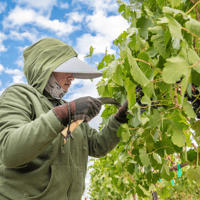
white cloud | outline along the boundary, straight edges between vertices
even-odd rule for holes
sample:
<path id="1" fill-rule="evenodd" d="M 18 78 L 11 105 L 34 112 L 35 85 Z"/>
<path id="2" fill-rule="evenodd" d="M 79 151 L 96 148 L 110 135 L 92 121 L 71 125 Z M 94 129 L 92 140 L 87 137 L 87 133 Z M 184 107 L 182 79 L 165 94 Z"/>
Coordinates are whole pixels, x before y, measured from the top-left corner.
<path id="1" fill-rule="evenodd" d="M 103 35 L 112 40 L 118 37 L 121 32 L 125 30 L 129 27 L 127 20 L 123 19 L 120 15 L 107 17 L 104 13 L 100 12 L 96 13 L 96 14 L 88 16 L 86 20 L 87 20 L 89 29 L 93 32 Z"/>
<path id="2" fill-rule="evenodd" d="M 0 52 L 2 52 L 7 51 L 6 47 L 3 45 L 3 41 L 7 39 L 7 37 L 4 33 L 0 32 Z"/>
<path id="3" fill-rule="evenodd" d="M 73 3 L 81 3 L 87 5 L 89 9 L 91 9 L 95 11 L 95 12 L 102 11 L 105 13 L 110 12 L 116 12 L 117 14 L 118 8 L 118 3 L 117 5 L 116 0 L 74 0 Z"/>
<path id="4" fill-rule="evenodd" d="M 7 3 L 5 2 L 0 2 L 0 14 L 5 11 L 6 7 L 7 7 Z"/>
<path id="5" fill-rule="evenodd" d="M 3 65 L 0 64 L 0 75 L 2 73 L 4 69 Z"/>
<path id="6" fill-rule="evenodd" d="M 33 43 L 36 43 L 34 42 L 38 41 L 38 36 L 37 38 L 38 33 L 39 32 L 35 31 L 32 33 L 28 31 L 23 31 L 25 32 L 20 33 L 16 31 L 12 31 L 11 29 L 9 36 L 10 39 L 15 40 L 22 40 L 27 39 Z"/>
<path id="7" fill-rule="evenodd" d="M 69 20 L 69 22 L 68 23 L 62 22 L 56 19 L 52 20 L 49 19 L 49 17 L 46 17 L 42 15 L 31 9 L 24 9 L 18 6 L 16 6 L 15 9 L 14 9 L 10 12 L 8 17 L 4 19 L 4 20 L 2 23 L 4 27 L 5 28 L 9 28 L 22 27 L 23 25 L 30 24 L 34 25 L 43 29 L 47 29 L 54 32 L 59 36 L 66 34 L 69 34 L 75 31 L 76 30 L 80 29 L 80 26 L 73 26 L 72 22 L 75 20 Z M 28 35 L 25 36 L 28 37 Z"/>
<path id="8" fill-rule="evenodd" d="M 24 61 L 23 57 L 19 57 L 15 63 L 16 63 L 18 67 L 23 68 L 24 66 Z"/>
<path id="9" fill-rule="evenodd" d="M 2 85 L 2 83 L 0 79 L 0 88 Z"/>
<path id="10" fill-rule="evenodd" d="M 22 52 L 27 48 L 30 46 L 25 46 L 23 47 L 17 47 L 18 50 Z"/>
<path id="11" fill-rule="evenodd" d="M 26 6 L 30 8 L 33 8 L 41 10 L 51 10 L 53 6 L 57 4 L 57 0 L 14 0 L 17 4 L 21 4 Z"/>
<path id="12" fill-rule="evenodd" d="M 106 47 L 107 47 L 109 53 L 115 53 L 114 50 L 111 50 L 112 40 L 109 38 L 100 34 L 95 35 L 97 36 L 93 36 L 90 34 L 84 34 L 84 35 L 78 38 L 77 40 L 77 44 L 76 48 L 75 48 L 80 55 L 82 57 L 89 53 L 89 47 L 92 46 L 95 48 L 94 53 L 94 54 L 98 54 L 105 53 Z"/>
<path id="13" fill-rule="evenodd" d="M 12 69 L 6 68 L 5 70 L 5 74 L 6 73 L 14 76 L 12 76 L 13 81 L 14 82 L 9 85 L 11 85 L 17 83 L 25 83 L 24 79 L 23 81 L 24 75 L 23 71 L 22 71 L 18 69 Z"/>
<path id="14" fill-rule="evenodd" d="M 91 33 L 87 33 L 78 38 L 77 39 L 76 48 L 78 52 L 82 56 L 88 54 L 89 48 L 92 45 L 95 49 L 94 54 L 98 54 L 105 53 L 105 50 L 107 46 L 108 53 L 115 53 L 115 51 L 111 49 L 112 43 L 121 33 L 129 27 L 129 26 L 128 22 L 119 15 L 111 16 L 107 16 L 106 13 L 99 8 L 96 12 L 93 13 L 93 15 L 88 15 L 86 18 L 87 27 L 88 27 Z M 109 6 L 112 1 L 110 0 L 107 4 L 103 1 L 99 1 L 101 2 L 101 6 L 103 9 L 103 3 L 105 3 L 104 7 L 109 7 Z M 85 2 L 90 2 L 90 0 L 89 0 Z"/>
<path id="15" fill-rule="evenodd" d="M 80 12 L 73 12 L 65 14 L 65 18 L 66 16 L 70 18 L 69 19 L 70 23 L 77 22 L 82 22 L 85 15 L 83 14 L 78 13 Z"/>
<path id="16" fill-rule="evenodd" d="M 68 9 L 69 8 L 69 4 L 67 3 L 60 3 L 60 8 L 63 9 Z"/>

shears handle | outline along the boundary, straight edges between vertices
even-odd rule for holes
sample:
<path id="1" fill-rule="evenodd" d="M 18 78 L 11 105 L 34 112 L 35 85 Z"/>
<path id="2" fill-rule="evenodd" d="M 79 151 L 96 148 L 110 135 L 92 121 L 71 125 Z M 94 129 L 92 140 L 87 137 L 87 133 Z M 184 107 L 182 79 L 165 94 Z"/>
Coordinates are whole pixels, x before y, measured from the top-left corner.
<path id="1" fill-rule="evenodd" d="M 69 129 L 71 133 L 85 120 L 76 120 L 78 121 L 73 121 L 71 124 Z M 61 132 L 64 137 L 68 136 L 67 135 L 67 133 L 68 127 L 67 127 Z M 66 143 L 66 140 L 64 140 L 64 143 Z"/>

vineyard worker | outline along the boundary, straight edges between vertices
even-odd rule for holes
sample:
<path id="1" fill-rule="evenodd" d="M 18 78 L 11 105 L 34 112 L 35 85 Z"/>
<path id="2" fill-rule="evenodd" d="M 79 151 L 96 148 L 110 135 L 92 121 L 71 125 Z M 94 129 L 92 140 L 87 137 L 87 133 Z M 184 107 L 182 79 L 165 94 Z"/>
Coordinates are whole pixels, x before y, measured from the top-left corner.
<path id="1" fill-rule="evenodd" d="M 63 95 L 65 94 L 74 78 L 89 79 L 99 77 L 103 74 L 77 58 L 77 53 L 72 47 L 61 41 L 53 38 L 46 38 L 41 40 L 29 47 L 24 52 L 24 72 L 29 84 L 16 84 L 9 87 L 2 95 L 0 99 L 0 200 L 80 200 L 85 188 L 85 179 L 87 167 L 88 156 L 99 157 L 104 156 L 114 148 L 120 140 L 116 133 L 121 124 L 127 121 L 125 113 L 127 109 L 127 102 L 123 105 L 115 115 L 111 116 L 108 122 L 102 130 L 98 132 L 90 127 L 87 123 L 98 114 L 101 108 L 101 102 L 97 99 L 90 97 L 83 97 L 67 103 L 62 100 Z M 68 125 L 70 117 L 73 120 L 84 119 L 84 122 L 72 133 L 73 138 L 69 137 L 64 145 L 64 136 L 60 133 Z"/>

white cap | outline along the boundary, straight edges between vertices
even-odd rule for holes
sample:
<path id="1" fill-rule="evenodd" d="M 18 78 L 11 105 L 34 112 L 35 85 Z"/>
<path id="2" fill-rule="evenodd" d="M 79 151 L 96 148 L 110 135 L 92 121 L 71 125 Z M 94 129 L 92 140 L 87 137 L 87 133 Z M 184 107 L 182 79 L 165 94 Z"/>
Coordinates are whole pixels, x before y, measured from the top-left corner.
<path id="1" fill-rule="evenodd" d="M 82 61 L 76 57 L 74 57 L 66 61 L 56 68 L 53 72 L 72 73 L 73 73 L 74 78 L 81 79 L 91 79 L 99 77 L 103 75 L 101 72 L 89 65 L 85 62 Z"/>

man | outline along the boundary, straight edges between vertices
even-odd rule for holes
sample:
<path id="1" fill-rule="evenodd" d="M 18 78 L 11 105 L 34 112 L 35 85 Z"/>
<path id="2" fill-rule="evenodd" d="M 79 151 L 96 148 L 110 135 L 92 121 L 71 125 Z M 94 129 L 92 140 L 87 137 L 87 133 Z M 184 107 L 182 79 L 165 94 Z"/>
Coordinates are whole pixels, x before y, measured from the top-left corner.
<path id="1" fill-rule="evenodd" d="M 120 140 L 117 136 L 116 132 L 122 123 L 127 122 L 126 116 L 127 108 L 127 100 L 124 104 L 114 116 L 111 116 L 106 126 L 99 132 L 89 127 L 88 122 L 98 114 L 101 108 L 101 102 L 97 99 L 90 97 L 83 97 L 68 103 L 64 102 L 62 98 L 70 86 L 74 78 L 90 79 L 100 77 L 102 73 L 78 59 L 77 54 L 73 48 L 65 43 L 56 39 L 50 38 L 46 38 L 27 48 L 24 52 L 24 72 L 29 84 L 16 84 L 8 88 L 2 95 L 0 99 L 0 200 L 25 200 L 29 199 L 36 200 L 80 200 L 85 188 L 85 178 L 87 166 L 88 155 L 95 157 L 100 157 L 105 155 L 109 152 L 117 145 Z M 78 120 L 78 118 L 85 121 L 72 133 L 73 137 L 68 138 L 66 144 L 64 144 L 64 136 L 60 133 L 73 120 Z"/>

